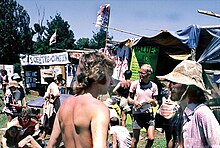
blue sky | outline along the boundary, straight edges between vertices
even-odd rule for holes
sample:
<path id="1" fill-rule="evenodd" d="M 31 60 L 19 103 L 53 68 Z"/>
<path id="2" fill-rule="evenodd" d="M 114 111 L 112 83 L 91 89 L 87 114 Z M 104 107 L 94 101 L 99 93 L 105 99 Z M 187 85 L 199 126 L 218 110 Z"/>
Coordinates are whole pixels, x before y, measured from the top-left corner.
<path id="1" fill-rule="evenodd" d="M 165 30 L 176 31 L 180 29 L 185 29 L 188 25 L 194 24 L 202 26 L 215 25 L 220 25 L 220 18 L 218 18 L 198 13 L 197 10 L 200 9 L 214 12 L 220 14 L 220 0 L 17 0 L 17 2 L 23 6 L 30 16 L 31 20 L 31 27 L 40 20 L 42 19 L 43 10 L 45 9 L 45 15 L 43 23 L 46 24 L 47 20 L 51 21 L 50 16 L 54 17 L 56 13 L 60 13 L 62 18 L 70 24 L 71 29 L 74 33 L 77 40 L 84 37 L 88 38 L 92 38 L 93 32 L 97 32 L 98 30 L 93 23 L 96 23 L 97 13 L 101 5 L 106 4 L 110 4 L 111 9 L 110 16 L 110 27 L 115 28 L 134 33 L 146 36 L 150 36 L 155 35 L 159 33 L 161 29 Z M 114 40 L 125 40 L 128 38 L 135 38 L 136 36 L 131 35 L 109 29 L 109 34 L 114 37 Z M 39 9 L 40 14 L 41 15 L 37 14 Z"/>

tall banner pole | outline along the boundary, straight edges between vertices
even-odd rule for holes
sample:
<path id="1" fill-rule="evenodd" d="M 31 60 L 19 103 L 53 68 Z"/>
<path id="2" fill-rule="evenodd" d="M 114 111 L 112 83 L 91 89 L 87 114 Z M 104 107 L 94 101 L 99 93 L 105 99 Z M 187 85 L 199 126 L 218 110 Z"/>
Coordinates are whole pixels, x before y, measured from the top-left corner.
<path id="1" fill-rule="evenodd" d="M 107 46 L 108 30 L 109 26 L 110 12 L 110 4 L 105 4 L 101 6 L 100 7 L 100 8 L 97 15 L 97 18 L 96 25 L 94 26 L 99 27 L 105 31 L 106 31 L 105 47 Z"/>
<path id="2" fill-rule="evenodd" d="M 108 32 L 109 28 L 110 16 L 110 4 L 106 4 L 107 14 L 107 23 L 106 34 L 106 38 L 105 42 L 106 40 L 105 44 L 105 48 L 107 48 L 108 37 L 109 33 Z"/>

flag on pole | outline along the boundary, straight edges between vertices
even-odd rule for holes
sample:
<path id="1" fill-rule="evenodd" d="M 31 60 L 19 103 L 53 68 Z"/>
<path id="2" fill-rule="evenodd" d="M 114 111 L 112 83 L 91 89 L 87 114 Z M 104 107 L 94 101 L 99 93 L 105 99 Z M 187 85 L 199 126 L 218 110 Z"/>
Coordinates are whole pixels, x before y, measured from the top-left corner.
<path id="1" fill-rule="evenodd" d="M 50 46 L 55 43 L 56 43 L 56 30 L 55 32 L 51 37 L 49 43 Z"/>
<path id="2" fill-rule="evenodd" d="M 110 4 L 105 4 L 101 6 L 99 12 L 98 10 L 96 25 L 94 26 L 98 27 L 102 27 L 103 29 L 107 29 L 105 28 L 108 27 L 109 22 L 110 10 Z"/>

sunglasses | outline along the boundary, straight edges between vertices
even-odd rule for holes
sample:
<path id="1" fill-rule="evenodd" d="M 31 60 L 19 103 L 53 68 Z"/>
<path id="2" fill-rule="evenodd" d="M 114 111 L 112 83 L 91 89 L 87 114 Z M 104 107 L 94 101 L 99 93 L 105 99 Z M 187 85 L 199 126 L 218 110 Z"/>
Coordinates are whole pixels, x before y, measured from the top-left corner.
<path id="1" fill-rule="evenodd" d="M 144 75 L 151 75 L 153 73 L 150 71 L 143 72 L 139 71 L 139 74 Z"/>

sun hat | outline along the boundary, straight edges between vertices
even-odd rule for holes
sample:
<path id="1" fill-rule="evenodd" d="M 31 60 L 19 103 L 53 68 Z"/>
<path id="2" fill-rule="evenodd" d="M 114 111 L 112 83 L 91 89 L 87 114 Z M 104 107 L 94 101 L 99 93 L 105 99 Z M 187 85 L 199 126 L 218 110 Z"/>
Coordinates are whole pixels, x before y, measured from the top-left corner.
<path id="1" fill-rule="evenodd" d="M 13 80 L 13 82 L 12 80 L 9 84 L 9 88 L 12 87 L 16 87 L 17 89 L 18 85 L 18 82 Z"/>
<path id="2" fill-rule="evenodd" d="M 204 92 L 209 93 L 206 89 L 203 81 L 202 72 L 202 66 L 198 62 L 190 60 L 184 60 L 176 66 L 173 70 L 173 71 L 166 75 L 162 76 L 158 76 L 156 77 L 160 80 L 166 80 L 171 81 L 177 83 L 188 85 L 194 85 L 198 87 L 204 91 Z"/>
<path id="3" fill-rule="evenodd" d="M 12 80 L 21 79 L 21 78 L 18 73 L 14 73 L 12 76 Z"/>

